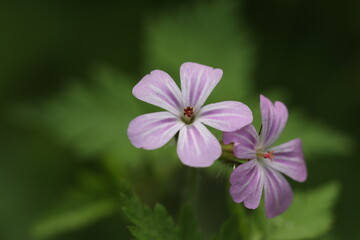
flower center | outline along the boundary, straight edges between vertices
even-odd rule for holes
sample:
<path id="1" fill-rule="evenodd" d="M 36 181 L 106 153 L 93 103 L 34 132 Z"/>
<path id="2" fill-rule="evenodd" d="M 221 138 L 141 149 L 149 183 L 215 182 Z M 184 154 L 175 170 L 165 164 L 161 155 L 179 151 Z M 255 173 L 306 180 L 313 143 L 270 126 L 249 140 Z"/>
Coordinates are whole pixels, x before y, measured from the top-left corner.
<path id="1" fill-rule="evenodd" d="M 184 116 L 191 118 L 193 116 L 194 112 L 192 107 L 187 107 L 185 108 L 184 109 Z"/>
<path id="2" fill-rule="evenodd" d="M 187 124 L 191 124 L 193 121 L 195 116 L 194 115 L 194 111 L 192 107 L 188 107 L 184 108 L 183 116 L 184 115 L 182 119 L 183 119 L 183 121 Z"/>
<path id="3" fill-rule="evenodd" d="M 272 161 L 273 161 L 274 153 L 274 151 L 269 151 L 265 153 L 261 152 L 257 152 L 257 157 L 260 157 L 270 159 Z"/>

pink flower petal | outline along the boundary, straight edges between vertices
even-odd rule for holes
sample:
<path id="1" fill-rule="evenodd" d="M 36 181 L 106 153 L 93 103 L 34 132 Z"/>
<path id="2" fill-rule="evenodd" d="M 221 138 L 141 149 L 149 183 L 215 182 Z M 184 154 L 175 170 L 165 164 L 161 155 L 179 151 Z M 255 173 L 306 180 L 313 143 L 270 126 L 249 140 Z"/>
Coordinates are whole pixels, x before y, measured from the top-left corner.
<path id="1" fill-rule="evenodd" d="M 269 99 L 262 95 L 260 97 L 260 105 L 262 120 L 261 142 L 261 146 L 266 148 L 272 145 L 279 136 L 283 130 L 287 121 L 288 117 L 288 112 L 286 107 L 283 103 L 278 101 L 273 104 Z"/>
<path id="2" fill-rule="evenodd" d="M 193 107 L 196 113 L 205 102 L 208 97 L 220 80 L 223 73 L 221 69 L 216 69 L 203 65 L 195 63 L 188 62 L 183 64 L 180 69 L 180 73 L 182 93 L 183 105 L 185 107 Z"/>
<path id="3" fill-rule="evenodd" d="M 237 158 L 244 159 L 256 159 L 256 147 L 258 143 L 259 139 L 258 132 L 257 134 L 256 130 L 253 125 L 248 125 L 234 132 L 224 132 L 223 135 L 223 141 L 225 144 L 229 144 L 233 142 L 234 142 L 234 154 Z"/>
<path id="4" fill-rule="evenodd" d="M 168 112 L 156 112 L 139 116 L 131 121 L 128 128 L 127 133 L 130 140 L 133 145 L 138 148 L 143 148 L 148 150 L 160 148 L 168 142 L 185 124 L 172 114 Z"/>
<path id="5" fill-rule="evenodd" d="M 179 157 L 183 164 L 194 167 L 207 167 L 213 164 L 214 161 L 220 157 L 221 153 L 221 148 L 220 144 L 213 134 L 202 124 L 198 122 L 194 122 L 193 124 L 189 125 L 185 125 L 180 131 L 178 140 L 177 151 Z"/>
<path id="6" fill-rule="evenodd" d="M 265 206 L 266 214 L 268 218 L 272 218 L 277 216 L 286 211 L 292 202 L 293 194 L 291 188 L 289 184 L 283 175 L 277 171 L 270 168 L 264 168 L 265 174 L 265 182 L 264 186 L 265 200 Z"/>
<path id="7" fill-rule="evenodd" d="M 178 116 L 182 114 L 183 109 L 181 101 L 181 93 L 178 87 L 171 77 L 166 73 L 160 70 L 154 70 L 149 74 L 142 78 L 142 79 L 133 89 L 133 95 L 137 98 L 145 102 L 155 105 L 171 112 Z"/>
<path id="8" fill-rule="evenodd" d="M 240 102 L 232 101 L 225 101 L 221 102 L 207 105 L 201 108 L 198 117 L 197 115 L 197 120 L 203 123 L 219 130 L 229 132 L 237 130 L 251 123 L 253 119 L 252 115 L 252 111 L 244 104 Z"/>
<path id="9" fill-rule="evenodd" d="M 273 156 L 274 154 L 273 161 L 268 164 L 272 168 L 285 174 L 295 180 L 301 182 L 305 181 L 307 177 L 307 170 L 306 165 L 303 154 L 301 140 L 299 139 L 295 139 L 288 142 L 270 149 L 270 151 L 274 151 Z"/>
<path id="10" fill-rule="evenodd" d="M 237 167 L 233 172 L 230 177 L 230 181 L 231 185 L 230 189 L 230 193 L 234 202 L 239 203 L 244 202 L 245 207 L 252 209 L 256 209 L 259 205 L 261 199 L 262 191 L 264 184 L 264 170 L 261 165 L 258 164 L 257 160 L 252 160 Z"/>

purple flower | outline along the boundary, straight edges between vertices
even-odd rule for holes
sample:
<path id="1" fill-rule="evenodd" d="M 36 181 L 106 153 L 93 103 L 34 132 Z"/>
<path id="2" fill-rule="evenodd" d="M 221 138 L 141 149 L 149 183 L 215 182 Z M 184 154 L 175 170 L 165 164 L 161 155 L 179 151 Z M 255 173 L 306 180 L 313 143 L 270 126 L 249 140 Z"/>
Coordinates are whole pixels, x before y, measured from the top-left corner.
<path id="1" fill-rule="evenodd" d="M 234 131 L 252 123 L 252 112 L 247 106 L 242 103 L 234 101 L 227 101 L 211 104 L 204 106 L 203 105 L 210 94 L 222 77 L 222 70 L 213 68 L 195 63 L 183 63 L 180 69 L 181 91 L 171 77 L 165 72 L 158 70 L 153 71 L 142 79 L 133 89 L 133 95 L 137 98 L 145 102 L 161 107 L 167 111 L 151 113 L 139 116 L 131 121 L 128 128 L 128 136 L 132 144 L 136 147 L 150 150 L 159 148 L 166 144 L 179 131 L 177 148 L 177 152 L 180 159 L 185 165 L 196 167 L 206 167 L 211 165 L 221 154 L 221 147 L 219 142 L 215 137 L 204 125 L 205 124 L 222 131 Z"/>
<path id="2" fill-rule="evenodd" d="M 252 209 L 258 208 L 263 190 L 264 187 L 266 216 L 270 219 L 282 213 L 288 208 L 292 201 L 293 196 L 291 188 L 289 184 L 282 173 L 297 181 L 302 182 L 306 180 L 307 176 L 307 170 L 303 155 L 301 143 L 301 139 L 295 139 L 275 147 L 271 147 L 282 131 L 287 121 L 288 113 L 286 106 L 280 102 L 273 103 L 261 94 L 260 99 L 260 105 L 262 120 L 262 129 L 260 135 L 257 133 L 253 125 L 249 125 L 235 132 L 225 132 L 223 135 L 223 140 L 226 145 L 234 141 L 234 155 L 238 158 L 251 160 L 237 167 L 230 176 L 231 187 L 230 192 L 233 200 L 238 203 L 244 202 L 245 207 Z"/>

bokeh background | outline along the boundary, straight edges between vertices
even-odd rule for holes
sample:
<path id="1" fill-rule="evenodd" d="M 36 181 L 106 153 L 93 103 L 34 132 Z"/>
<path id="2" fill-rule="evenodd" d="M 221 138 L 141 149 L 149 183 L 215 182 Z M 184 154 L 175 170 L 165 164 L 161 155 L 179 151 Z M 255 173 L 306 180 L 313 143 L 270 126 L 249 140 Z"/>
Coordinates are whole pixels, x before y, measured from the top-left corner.
<path id="1" fill-rule="evenodd" d="M 206 240 L 217 234 L 218 239 L 234 239 L 226 231 L 239 232 L 243 239 L 360 239 L 358 232 L 359 200 L 359 150 L 360 28 L 360 1 L 291 0 L 253 1 L 159 1 L 100 1 L 0 2 L 0 239 L 7 240 L 44 239 L 144 239 L 129 231 L 128 226 L 137 225 L 139 232 L 146 232 L 148 223 L 136 220 L 136 214 L 142 219 L 141 212 L 132 211 L 129 202 L 120 197 L 120 192 L 134 192 L 137 196 L 138 209 L 161 203 L 176 225 L 181 225 L 180 210 L 185 203 L 191 206 L 192 223 Z M 301 185 L 290 180 L 295 192 L 294 203 L 286 214 L 272 220 L 264 220 L 264 209 L 248 211 L 230 201 L 228 190 L 228 174 L 232 170 L 218 164 L 208 169 L 191 169 L 180 164 L 175 153 L 174 141 L 160 150 L 146 151 L 133 148 L 127 139 L 126 131 L 129 121 L 139 115 L 159 109 L 140 102 L 131 95 L 131 89 L 142 77 L 154 69 L 166 70 L 179 84 L 179 67 L 186 60 L 224 69 L 224 77 L 207 102 L 239 99 L 254 110 L 255 124 L 259 126 L 259 94 L 285 102 L 290 112 L 289 122 L 278 143 L 297 137 L 302 138 L 309 172 L 308 180 Z M 179 239 L 195 239 L 196 234 L 185 238 L 183 234 Z M 164 221 L 159 217 L 148 222 Z M 158 239 L 175 239 L 170 236 Z"/>

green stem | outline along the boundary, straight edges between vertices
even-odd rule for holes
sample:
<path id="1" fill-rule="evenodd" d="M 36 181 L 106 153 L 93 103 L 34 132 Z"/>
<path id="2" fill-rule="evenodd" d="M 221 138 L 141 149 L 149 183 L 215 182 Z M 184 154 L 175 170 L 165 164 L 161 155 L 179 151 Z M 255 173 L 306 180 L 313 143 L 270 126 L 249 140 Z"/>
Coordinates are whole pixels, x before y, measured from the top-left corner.
<path id="1" fill-rule="evenodd" d="M 196 168 L 189 168 L 187 171 L 187 182 L 186 186 L 187 186 L 186 200 L 187 204 L 188 204 L 194 208 L 195 208 L 197 196 L 198 189 L 198 185 L 199 179 L 198 172 Z"/>
<path id="2" fill-rule="evenodd" d="M 223 152 L 228 152 L 233 153 L 234 149 L 234 144 L 225 144 L 222 142 L 220 142 L 221 146 Z"/>

